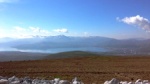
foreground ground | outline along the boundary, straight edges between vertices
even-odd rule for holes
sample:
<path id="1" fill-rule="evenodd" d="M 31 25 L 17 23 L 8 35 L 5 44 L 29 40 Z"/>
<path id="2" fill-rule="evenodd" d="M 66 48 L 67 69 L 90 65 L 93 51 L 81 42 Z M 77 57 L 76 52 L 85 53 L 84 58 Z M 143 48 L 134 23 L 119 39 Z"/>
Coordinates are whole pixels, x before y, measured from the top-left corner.
<path id="1" fill-rule="evenodd" d="M 48 79 L 52 79 L 56 77 L 58 77 L 62 79 L 72 80 L 75 76 L 76 77 L 80 78 L 85 84 L 92 84 L 90 83 L 102 84 L 105 80 L 109 80 L 115 77 L 121 80 L 129 80 L 127 81 L 135 80 L 139 78 L 143 79 L 147 79 L 150 80 L 150 57 L 122 57 L 110 56 L 111 57 L 106 56 L 94 57 L 96 56 L 92 57 L 84 57 L 72 58 L 58 59 L 48 60 L 28 61 L 8 62 L 0 62 L 0 75 L 2 76 L 6 76 L 10 77 L 14 75 L 18 77 L 23 77 L 28 76 L 32 78 L 36 78 L 37 77 L 43 79 L 41 78 Z"/>

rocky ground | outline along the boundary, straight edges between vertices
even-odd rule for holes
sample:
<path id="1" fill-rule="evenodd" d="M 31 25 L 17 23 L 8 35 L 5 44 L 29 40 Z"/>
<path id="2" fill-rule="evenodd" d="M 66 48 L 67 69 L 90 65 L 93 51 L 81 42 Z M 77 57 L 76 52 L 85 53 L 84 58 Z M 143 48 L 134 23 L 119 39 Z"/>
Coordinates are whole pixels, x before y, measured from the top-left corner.
<path id="1" fill-rule="evenodd" d="M 32 79 L 29 77 L 19 78 L 15 76 L 9 78 L 0 76 L 0 84 L 84 84 L 84 83 L 80 81 L 75 77 L 72 81 L 64 80 L 60 80 L 60 78 L 56 78 L 52 80 L 38 79 L 39 78 L 33 79 Z"/>
<path id="2" fill-rule="evenodd" d="M 0 75 L 4 77 L 11 77 L 15 75 L 16 76 L 19 78 L 22 78 L 28 76 L 32 79 L 36 79 L 37 77 L 40 79 L 50 80 L 54 80 L 55 78 L 59 78 L 62 80 L 69 80 L 71 83 L 71 80 L 75 77 L 79 78 L 83 83 L 88 84 L 103 84 L 106 80 L 110 80 L 113 78 L 115 78 L 122 81 L 134 81 L 134 82 L 139 79 L 148 80 L 150 80 L 150 57 L 148 56 L 127 56 L 123 57 L 111 56 L 98 56 L 100 57 L 95 56 L 91 57 L 84 57 L 72 58 L 58 59 L 48 60 L 50 59 L 44 60 L 24 61 L 19 61 L 13 62 L 15 61 L 5 62 L 0 62 Z"/>

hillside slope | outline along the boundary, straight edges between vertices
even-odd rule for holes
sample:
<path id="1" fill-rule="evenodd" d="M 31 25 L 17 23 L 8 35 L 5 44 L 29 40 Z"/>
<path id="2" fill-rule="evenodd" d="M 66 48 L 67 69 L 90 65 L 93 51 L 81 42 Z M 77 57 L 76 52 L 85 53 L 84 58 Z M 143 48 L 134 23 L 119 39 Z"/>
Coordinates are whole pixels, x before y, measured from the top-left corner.
<path id="1" fill-rule="evenodd" d="M 140 78 L 141 79 L 145 79 L 150 80 L 150 70 L 150 66 L 149 68 L 150 62 L 150 57 L 132 57 L 126 56 L 128 57 L 106 56 L 90 56 L 92 57 L 88 57 L 68 58 L 62 59 L 44 60 L 28 61 L 8 62 L 0 62 L 0 72 L 1 76 L 5 76 L 10 77 L 16 75 L 14 76 L 20 77 L 24 77 L 28 76 L 32 78 L 49 79 L 53 79 L 57 77 L 63 79 L 70 80 L 74 78 L 74 77 L 78 77 L 80 79 L 86 84 L 90 84 L 94 83 L 98 84 L 102 84 L 105 82 L 103 81 L 109 80 L 113 78 L 118 78 L 116 79 L 130 81 L 134 80 L 134 81 Z"/>
<path id="2" fill-rule="evenodd" d="M 82 57 L 95 56 L 100 56 L 100 54 L 93 53 L 91 52 L 77 51 L 72 51 L 68 52 L 64 52 L 53 54 L 47 55 L 49 56 L 44 57 L 44 59 L 55 59 L 68 58 Z"/>

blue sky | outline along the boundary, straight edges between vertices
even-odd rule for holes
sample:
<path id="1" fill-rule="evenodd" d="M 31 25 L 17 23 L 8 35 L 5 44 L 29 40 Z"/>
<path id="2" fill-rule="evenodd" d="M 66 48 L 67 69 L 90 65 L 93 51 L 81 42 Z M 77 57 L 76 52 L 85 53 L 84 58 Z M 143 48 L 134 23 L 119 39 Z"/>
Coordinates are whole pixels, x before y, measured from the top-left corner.
<path id="1" fill-rule="evenodd" d="M 149 38 L 150 36 L 150 21 L 149 23 L 150 17 L 150 0 L 0 0 L 0 37 L 20 37 L 18 38 L 30 37 L 39 35 L 40 36 L 58 35 L 79 36 L 103 36 L 107 37 L 123 39 L 126 38 Z"/>

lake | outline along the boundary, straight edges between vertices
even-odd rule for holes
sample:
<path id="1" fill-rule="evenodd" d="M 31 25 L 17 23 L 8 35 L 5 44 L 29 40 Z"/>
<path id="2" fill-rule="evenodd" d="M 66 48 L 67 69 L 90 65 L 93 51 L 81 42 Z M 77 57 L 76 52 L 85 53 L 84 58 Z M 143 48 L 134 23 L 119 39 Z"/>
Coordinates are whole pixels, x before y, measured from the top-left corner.
<path id="1" fill-rule="evenodd" d="M 82 51 L 95 52 L 107 52 L 108 50 L 103 48 L 95 47 L 86 47 L 72 48 L 56 48 L 44 50 L 23 50 L 14 48 L 6 47 L 4 48 L 0 48 L 0 51 L 15 51 L 28 52 L 32 52 L 45 53 L 57 53 L 61 52 L 74 51 Z"/>

